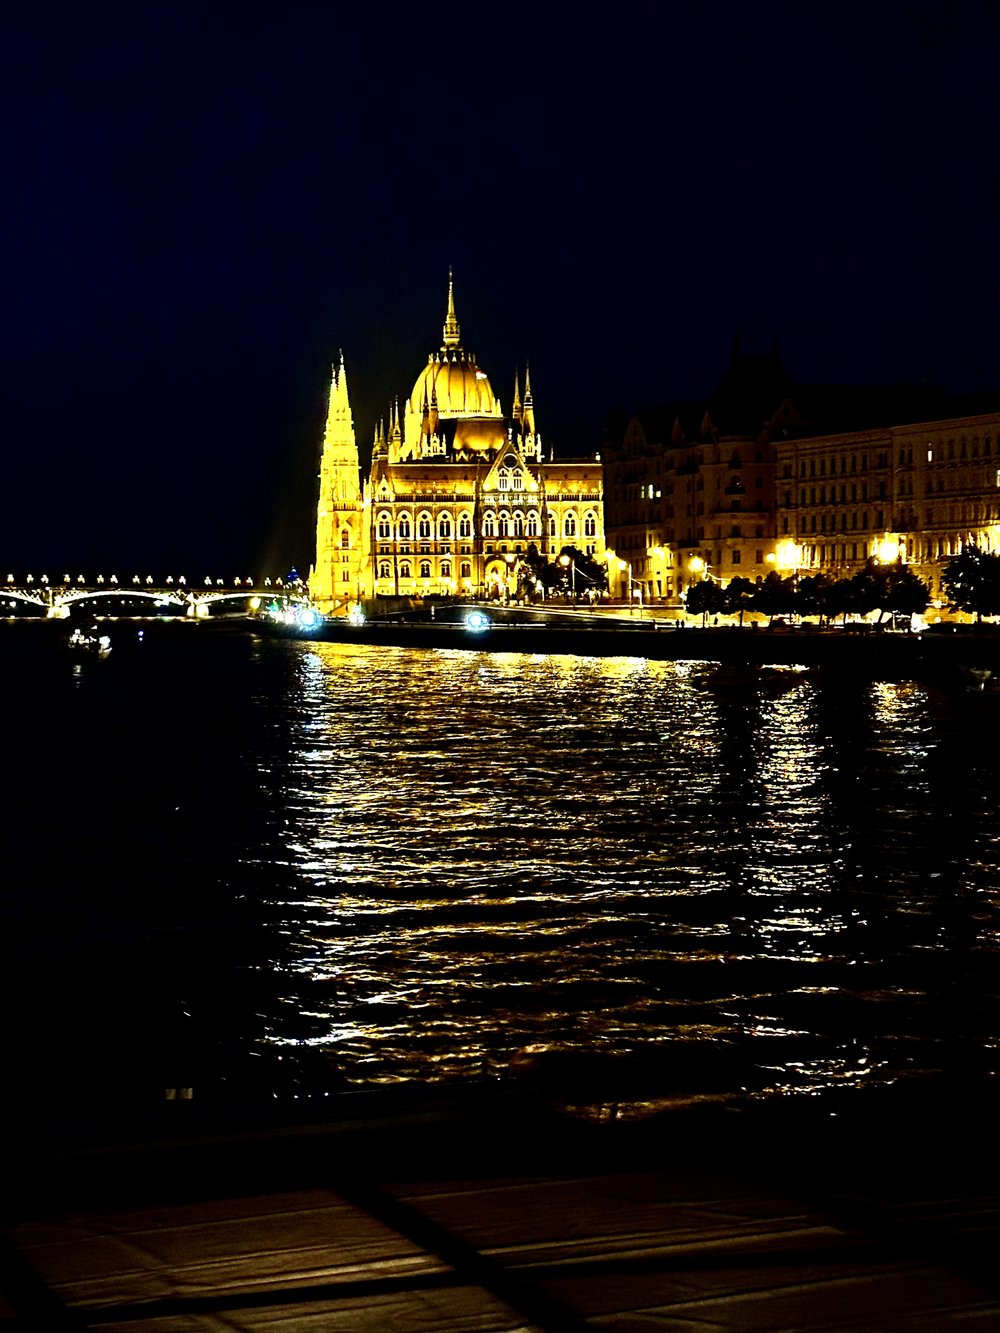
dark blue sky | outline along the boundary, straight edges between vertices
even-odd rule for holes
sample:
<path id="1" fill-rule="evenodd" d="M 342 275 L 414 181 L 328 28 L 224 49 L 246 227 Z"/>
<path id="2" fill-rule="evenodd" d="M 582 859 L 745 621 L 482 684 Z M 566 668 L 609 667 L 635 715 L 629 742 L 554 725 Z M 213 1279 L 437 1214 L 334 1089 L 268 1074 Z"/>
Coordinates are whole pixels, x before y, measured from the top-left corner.
<path id="1" fill-rule="evenodd" d="M 562 453 L 599 448 L 607 411 L 709 392 L 724 370 L 734 333 L 767 346 L 777 333 L 789 372 L 808 381 L 931 381 L 959 391 L 999 387 L 1000 94 L 995 79 L 1000 21 L 994 4 L 625 4 L 587 18 L 578 4 L 434 6 L 351 9 L 332 3 L 55 6 L 42 2 L 6 5 L 0 18 L 4 204 L 0 426 L 4 456 L 0 563 L 19 570 L 63 567 L 250 572 L 310 559 L 311 494 L 331 360 L 343 347 L 361 446 L 393 393 L 404 396 L 440 336 L 448 265 L 453 265 L 464 343 L 479 355 L 506 407 L 515 365 L 530 358 L 539 427 Z"/>

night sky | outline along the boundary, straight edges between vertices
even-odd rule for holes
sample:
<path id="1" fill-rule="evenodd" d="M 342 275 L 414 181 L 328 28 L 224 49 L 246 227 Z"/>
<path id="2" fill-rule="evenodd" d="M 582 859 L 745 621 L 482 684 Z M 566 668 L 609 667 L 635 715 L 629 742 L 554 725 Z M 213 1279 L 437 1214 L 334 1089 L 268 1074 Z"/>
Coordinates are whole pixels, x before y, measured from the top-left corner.
<path id="1" fill-rule="evenodd" d="M 599 449 L 608 412 L 707 394 L 723 374 L 736 332 L 751 351 L 778 336 L 788 372 L 808 382 L 930 382 L 958 391 L 1000 388 L 1000 5 L 951 3 L 696 5 L 626 3 L 585 14 L 582 4 L 368 6 L 333 3 L 50 5 L 9 3 L 0 14 L 0 96 L 3 136 L 0 564 L 7 570 L 272 574 L 311 561 L 313 491 L 331 362 L 343 348 L 362 453 L 393 393 L 404 397 L 440 336 L 450 264 L 465 347 L 475 351 L 507 409 L 515 367 L 530 359 L 539 430 L 564 455 Z"/>

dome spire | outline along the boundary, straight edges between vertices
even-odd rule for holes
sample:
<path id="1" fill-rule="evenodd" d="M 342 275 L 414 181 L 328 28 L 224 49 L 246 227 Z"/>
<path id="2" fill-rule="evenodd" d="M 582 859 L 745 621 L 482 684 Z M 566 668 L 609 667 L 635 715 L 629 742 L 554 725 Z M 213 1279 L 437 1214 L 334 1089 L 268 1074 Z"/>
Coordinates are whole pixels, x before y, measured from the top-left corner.
<path id="1" fill-rule="evenodd" d="M 456 348 L 460 347 L 460 330 L 455 311 L 453 289 L 453 275 L 451 267 L 449 267 L 448 286 L 448 300 L 447 313 L 443 331 L 443 349 Z"/>

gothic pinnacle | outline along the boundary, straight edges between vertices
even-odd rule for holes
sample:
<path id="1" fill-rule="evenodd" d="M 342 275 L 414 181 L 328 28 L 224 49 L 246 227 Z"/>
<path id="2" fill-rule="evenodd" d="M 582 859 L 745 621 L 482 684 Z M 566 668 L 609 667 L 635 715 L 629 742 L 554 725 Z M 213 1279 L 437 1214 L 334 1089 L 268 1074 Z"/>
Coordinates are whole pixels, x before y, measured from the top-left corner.
<path id="1" fill-rule="evenodd" d="M 449 267 L 448 288 L 448 298 L 447 313 L 443 331 L 443 343 L 442 350 L 460 347 L 460 330 L 455 312 L 453 288 L 453 276 L 451 267 Z"/>

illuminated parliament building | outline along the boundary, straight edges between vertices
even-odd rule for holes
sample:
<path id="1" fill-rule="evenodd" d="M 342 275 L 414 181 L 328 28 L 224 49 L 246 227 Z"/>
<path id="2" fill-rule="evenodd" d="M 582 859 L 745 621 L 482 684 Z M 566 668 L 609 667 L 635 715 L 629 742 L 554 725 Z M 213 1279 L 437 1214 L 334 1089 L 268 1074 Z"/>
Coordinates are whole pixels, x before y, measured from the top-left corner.
<path id="1" fill-rule="evenodd" d="M 544 447 L 537 427 L 529 370 L 525 371 L 523 389 L 515 373 L 511 412 L 506 417 L 486 373 L 463 347 L 450 275 L 441 346 L 430 354 L 402 408 L 394 404 L 387 424 L 376 428 L 369 477 L 363 484 L 343 358 L 333 372 L 320 472 L 315 564 L 310 579 L 311 596 L 329 614 L 369 597 L 500 596 L 514 589 L 519 562 L 532 544 L 547 561 L 569 545 L 601 561 L 605 556 L 601 459 L 557 459 Z"/>

